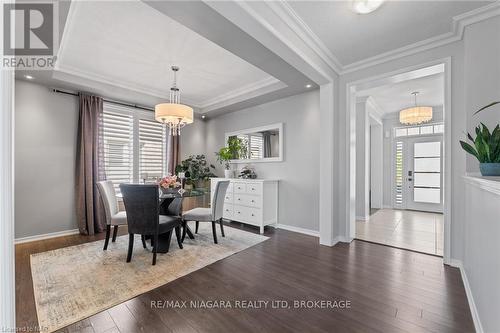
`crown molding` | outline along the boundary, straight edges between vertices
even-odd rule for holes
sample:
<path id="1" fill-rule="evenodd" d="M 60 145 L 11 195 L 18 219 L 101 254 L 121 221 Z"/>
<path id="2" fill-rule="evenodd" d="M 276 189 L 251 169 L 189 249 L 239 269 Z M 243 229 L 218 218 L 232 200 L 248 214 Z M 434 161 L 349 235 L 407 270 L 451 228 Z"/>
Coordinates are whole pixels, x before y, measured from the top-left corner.
<path id="1" fill-rule="evenodd" d="M 383 116 L 384 116 L 384 112 L 372 96 L 369 96 L 368 100 L 367 98 L 367 104 L 369 104 L 372 108 L 371 112 L 369 112 L 369 116 L 370 115 L 377 120 L 377 121 L 382 122 Z"/>
<path id="2" fill-rule="evenodd" d="M 452 18 L 452 31 L 420 41 L 371 57 L 349 64 L 343 65 L 304 21 L 300 16 L 289 4 L 282 0 L 265 2 L 297 36 L 334 71 L 339 74 L 345 74 L 400 58 L 458 41 L 463 39 L 465 27 L 472 24 L 500 15 L 500 0 L 490 4 L 456 16 Z"/>
<path id="3" fill-rule="evenodd" d="M 341 74 L 345 74 L 376 65 L 424 51 L 458 41 L 463 39 L 466 26 L 500 15 L 500 1 L 496 1 L 490 4 L 456 16 L 452 18 L 452 31 L 399 48 L 343 66 Z"/>
<path id="4" fill-rule="evenodd" d="M 269 77 L 241 87 L 218 96 L 207 100 L 202 102 L 199 107 L 202 109 L 208 109 L 218 104 L 221 104 L 231 100 L 233 100 L 246 95 L 253 94 L 257 93 L 261 91 L 270 92 L 268 88 L 271 87 L 272 91 L 286 87 L 286 85 L 277 79 L 271 76 Z"/>
<path id="5" fill-rule="evenodd" d="M 270 1 L 265 3 L 284 21 L 284 23 L 327 64 L 338 74 L 342 71 L 342 66 L 340 62 L 326 46 L 321 40 L 303 20 L 291 6 L 286 2 L 282 0 L 277 1 Z"/>

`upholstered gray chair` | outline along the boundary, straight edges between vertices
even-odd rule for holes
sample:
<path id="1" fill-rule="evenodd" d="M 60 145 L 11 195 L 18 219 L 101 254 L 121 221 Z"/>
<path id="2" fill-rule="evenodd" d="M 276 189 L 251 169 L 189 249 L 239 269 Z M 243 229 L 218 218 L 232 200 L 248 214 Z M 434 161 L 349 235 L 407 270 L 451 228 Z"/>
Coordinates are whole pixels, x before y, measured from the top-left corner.
<path id="1" fill-rule="evenodd" d="M 181 225 L 182 221 L 179 216 L 173 216 L 159 215 L 160 206 L 158 185 L 128 184 L 120 184 L 120 188 L 123 195 L 123 199 L 127 215 L 129 238 L 129 245 L 128 249 L 127 262 L 131 262 L 134 240 L 134 234 L 140 234 L 143 244 L 145 248 L 145 236 L 151 237 L 153 252 L 153 260 L 152 264 L 156 265 L 156 259 L 159 242 L 159 234 L 171 233 L 175 229 L 176 238 L 178 242 L 179 248 L 183 248 L 181 240 Z M 170 236 L 168 241 L 170 242 Z"/>
<path id="2" fill-rule="evenodd" d="M 97 187 L 103 203 L 105 211 L 106 219 L 106 236 L 103 250 L 107 250 L 108 245 L 110 236 L 111 227 L 114 226 L 112 242 L 116 241 L 117 232 L 120 225 L 127 225 L 127 217 L 125 211 L 119 211 L 119 208 L 115 190 L 112 181 L 102 181 L 97 183 Z"/>
<path id="3" fill-rule="evenodd" d="M 229 183 L 229 181 L 219 181 L 216 186 L 212 200 L 211 204 L 211 208 L 204 208 L 198 207 L 183 213 L 182 217 L 183 221 L 183 235 L 182 239 L 184 239 L 186 235 L 187 229 L 187 221 L 196 221 L 196 233 L 198 230 L 199 222 L 212 222 L 212 230 L 214 242 L 217 245 L 216 224 L 217 220 L 220 224 L 222 237 L 225 237 L 222 220 L 224 201 L 226 193 Z"/>

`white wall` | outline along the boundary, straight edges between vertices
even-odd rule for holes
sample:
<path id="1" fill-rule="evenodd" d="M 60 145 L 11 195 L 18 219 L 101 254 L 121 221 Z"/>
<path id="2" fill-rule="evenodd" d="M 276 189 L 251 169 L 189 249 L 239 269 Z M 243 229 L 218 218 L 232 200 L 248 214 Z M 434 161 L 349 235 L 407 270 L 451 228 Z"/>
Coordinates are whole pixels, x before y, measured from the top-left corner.
<path id="1" fill-rule="evenodd" d="M 384 158 L 383 149 L 383 125 L 375 121 L 371 121 L 370 130 L 370 184 L 371 208 L 383 208 L 383 156 Z"/>
<path id="2" fill-rule="evenodd" d="M 206 136 L 206 122 L 200 118 L 196 118 L 193 124 L 187 125 L 182 129 L 180 139 L 180 156 L 181 160 L 186 159 L 190 155 L 202 154 L 206 154 L 206 144 L 205 140 Z"/>
<path id="3" fill-rule="evenodd" d="M 319 135 L 320 114 L 319 97 L 319 90 L 306 93 L 286 98 L 224 115 L 208 120 L 206 124 L 206 150 L 210 161 L 215 162 L 215 152 L 225 145 L 225 133 L 243 129 L 266 125 L 280 122 L 284 122 L 284 162 L 256 163 L 252 164 L 259 178 L 271 178 L 280 179 L 279 190 L 279 223 L 291 226 L 317 231 L 319 230 Z M 217 163 L 219 175 L 223 175 L 222 167 Z M 238 165 L 239 169 L 245 165 Z"/>
<path id="4" fill-rule="evenodd" d="M 356 104 L 356 183 L 356 218 L 360 220 L 366 220 L 369 216 L 369 187 L 370 157 L 370 133 L 369 108 L 371 107 L 367 102 L 367 98 L 360 98 Z"/>
<path id="5" fill-rule="evenodd" d="M 77 97 L 53 93 L 47 87 L 24 81 L 16 80 L 15 85 L 15 234 L 17 238 L 68 230 L 77 229 L 77 225 L 75 213 L 74 182 L 78 112 Z"/>
<path id="6" fill-rule="evenodd" d="M 500 198 L 499 193 L 489 193 L 469 184 L 466 189 L 467 197 L 465 204 L 466 217 L 465 221 L 463 265 L 466 273 L 483 328 L 485 332 L 500 332 L 500 289 L 499 285 L 500 277 L 500 263 L 498 259 L 500 248 L 498 239 L 500 234 L 499 221 L 500 212 L 499 208 Z M 476 116 L 472 116 L 473 111 L 493 101 L 500 101 L 500 17 L 496 17 L 467 27 L 465 33 L 465 102 L 468 119 L 467 127 L 471 132 L 478 123 L 482 122 L 492 128 L 500 122 L 500 105 L 484 111 Z M 468 157 L 466 169 L 470 172 L 478 172 L 478 163 L 475 158 Z"/>

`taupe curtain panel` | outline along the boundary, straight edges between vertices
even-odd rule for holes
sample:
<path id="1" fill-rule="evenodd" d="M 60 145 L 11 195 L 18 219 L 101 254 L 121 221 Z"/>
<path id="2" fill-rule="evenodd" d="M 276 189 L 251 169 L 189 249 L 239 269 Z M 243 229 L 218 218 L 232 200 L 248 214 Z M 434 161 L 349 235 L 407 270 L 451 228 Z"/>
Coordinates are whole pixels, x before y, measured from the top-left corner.
<path id="1" fill-rule="evenodd" d="M 79 229 L 81 234 L 92 235 L 105 229 L 105 220 L 104 209 L 97 190 L 96 185 L 97 181 L 105 180 L 104 167 L 104 155 L 103 132 L 103 99 L 100 97 L 79 93 L 79 115 L 77 141 L 76 170 L 76 212 Z"/>
<path id="2" fill-rule="evenodd" d="M 175 173 L 175 168 L 180 162 L 180 137 L 178 136 L 168 135 L 167 138 L 167 172 L 172 175 L 176 174 Z"/>
<path id="3" fill-rule="evenodd" d="M 262 132 L 263 140 L 263 158 L 272 157 L 271 138 L 271 133 L 268 131 L 264 131 L 266 132 Z"/>

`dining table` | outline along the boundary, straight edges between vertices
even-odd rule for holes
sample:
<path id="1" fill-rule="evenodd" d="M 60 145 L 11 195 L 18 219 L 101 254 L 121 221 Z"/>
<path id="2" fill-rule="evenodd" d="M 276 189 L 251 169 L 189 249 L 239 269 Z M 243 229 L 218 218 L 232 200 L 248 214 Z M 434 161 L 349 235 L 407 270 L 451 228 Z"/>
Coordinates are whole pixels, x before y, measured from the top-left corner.
<path id="1" fill-rule="evenodd" d="M 200 188 L 198 189 L 183 189 L 183 191 L 179 191 L 179 189 L 175 189 L 161 190 L 159 197 L 160 202 L 159 207 L 159 215 L 164 215 L 175 216 L 182 217 L 182 204 L 185 198 L 201 197 L 209 193 L 209 190 L 204 188 Z M 158 244 L 157 253 L 168 253 L 173 232 L 171 231 L 164 234 L 160 234 L 158 237 Z M 186 230 L 187 236 L 191 239 L 195 239 L 194 234 L 188 225 L 186 223 Z M 117 197 L 121 197 L 120 193 Z"/>

